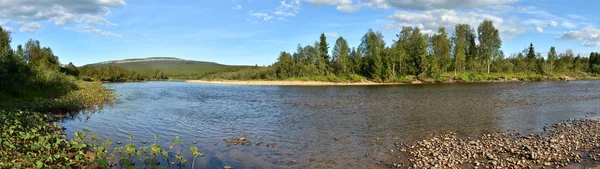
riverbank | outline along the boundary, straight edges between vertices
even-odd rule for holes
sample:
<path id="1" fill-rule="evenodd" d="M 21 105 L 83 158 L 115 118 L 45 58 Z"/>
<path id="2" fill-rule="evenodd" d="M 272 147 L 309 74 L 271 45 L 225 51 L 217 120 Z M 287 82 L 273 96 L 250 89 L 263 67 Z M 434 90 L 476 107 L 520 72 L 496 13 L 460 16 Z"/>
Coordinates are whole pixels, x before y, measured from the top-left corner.
<path id="1" fill-rule="evenodd" d="M 238 85 L 253 86 L 366 86 L 389 85 L 423 84 L 456 83 L 477 83 L 500 82 L 524 82 L 547 81 L 566 81 L 589 80 L 599 80 L 600 77 L 591 76 L 577 77 L 573 77 L 561 75 L 553 76 L 529 75 L 523 75 L 513 76 L 502 74 L 491 74 L 487 75 L 483 74 L 461 74 L 457 75 L 444 75 L 437 79 L 418 79 L 413 76 L 404 77 L 399 80 L 391 82 L 377 82 L 365 80 L 357 81 L 346 81 L 338 82 L 311 80 L 298 80 L 294 79 L 288 80 L 220 80 L 222 79 L 214 80 L 185 80 L 185 82 L 195 83 L 210 84 Z"/>
<path id="2" fill-rule="evenodd" d="M 362 82 L 335 82 L 313 81 L 278 81 L 256 80 L 245 81 L 225 80 L 218 80 L 214 81 L 204 80 L 186 80 L 185 82 L 195 83 L 210 84 L 219 84 L 234 85 L 257 86 L 362 86 L 385 85 L 393 85 L 408 84 L 406 83 L 380 83 L 368 81 Z"/>
<path id="3" fill-rule="evenodd" d="M 536 168 L 545 167 L 554 168 L 559 167 L 588 168 L 600 165 L 600 120 L 574 120 L 553 125 L 549 127 L 544 127 L 545 132 L 536 134 L 522 135 L 518 133 L 497 133 L 485 134 L 477 138 L 459 138 L 453 133 L 433 136 L 427 139 L 410 143 L 395 143 L 395 148 L 386 152 L 398 159 L 378 164 L 384 166 L 394 168 L 499 168 Z"/>
<path id="4" fill-rule="evenodd" d="M 69 92 L 64 95 L 55 97 L 27 98 L 23 98 L 16 100 L 3 101 L 0 105 L 0 119 L 3 123 L 0 126 L 0 168 L 43 168 L 54 167 L 94 168 L 98 162 L 89 154 L 92 152 L 97 152 L 97 150 L 91 150 L 92 144 L 88 142 L 88 138 L 80 137 L 76 134 L 77 138 L 71 140 L 67 140 L 63 128 L 57 125 L 56 121 L 75 116 L 81 111 L 93 111 L 104 103 L 113 99 L 114 97 L 111 90 L 107 90 L 99 82 L 73 82 L 77 89 Z"/>

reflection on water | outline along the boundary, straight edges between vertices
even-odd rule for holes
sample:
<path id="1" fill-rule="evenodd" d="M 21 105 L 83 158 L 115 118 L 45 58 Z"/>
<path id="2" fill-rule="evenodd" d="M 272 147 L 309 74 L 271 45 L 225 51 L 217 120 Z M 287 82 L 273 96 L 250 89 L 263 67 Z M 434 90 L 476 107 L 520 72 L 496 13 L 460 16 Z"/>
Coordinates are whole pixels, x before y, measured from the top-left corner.
<path id="1" fill-rule="evenodd" d="M 106 88 L 114 88 L 119 96 L 114 105 L 108 106 L 88 119 L 80 118 L 63 122 L 69 133 L 83 129 L 92 130 L 95 135 L 109 137 L 116 141 L 128 140 L 128 134 L 133 134 L 140 140 L 152 140 L 153 134 L 159 134 L 162 146 L 168 146 L 174 136 L 181 136 L 188 147 L 193 140 L 205 156 L 198 159 L 196 166 L 207 168 L 222 168 L 225 164 L 238 168 L 320 168 L 324 167 L 347 168 L 373 168 L 377 161 L 392 158 L 384 153 L 397 141 L 410 141 L 441 132 L 456 132 L 462 136 L 475 136 L 488 132 L 514 131 L 525 133 L 538 132 L 543 126 L 569 119 L 590 118 L 594 119 L 600 117 L 594 113 L 600 111 L 600 81 L 578 81 L 574 82 L 509 83 L 488 83 L 421 85 L 381 86 L 298 87 L 211 85 L 175 82 L 123 83 L 106 84 Z M 227 147 L 222 139 L 243 136 L 254 142 L 276 143 L 275 148 L 260 146 L 237 146 Z M 373 156 L 365 157 L 370 152 Z"/>

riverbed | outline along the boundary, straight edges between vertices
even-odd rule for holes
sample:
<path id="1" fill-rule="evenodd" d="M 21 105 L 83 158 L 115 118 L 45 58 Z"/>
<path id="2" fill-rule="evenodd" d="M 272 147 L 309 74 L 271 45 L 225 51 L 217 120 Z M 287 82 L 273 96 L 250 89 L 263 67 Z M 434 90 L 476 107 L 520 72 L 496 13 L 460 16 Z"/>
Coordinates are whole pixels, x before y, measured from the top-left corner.
<path id="1" fill-rule="evenodd" d="M 59 123 L 67 129 L 67 135 L 86 128 L 99 137 L 109 137 L 116 141 L 127 142 L 130 133 L 136 136 L 134 141 L 139 142 L 143 140 L 151 141 L 154 134 L 160 135 L 158 142 L 165 147 L 169 146 L 173 137 L 180 135 L 186 147 L 197 141 L 196 145 L 205 156 L 198 158 L 196 166 L 203 168 L 221 168 L 226 165 L 238 168 L 377 168 L 377 162 L 392 158 L 385 152 L 393 147 L 395 142 L 407 142 L 425 138 L 433 134 L 455 132 L 460 137 L 473 137 L 492 132 L 507 132 L 532 133 L 541 132 L 543 127 L 571 119 L 600 119 L 600 81 L 573 81 L 569 82 L 522 82 L 371 86 L 248 86 L 175 82 L 116 83 L 104 84 L 108 88 L 115 89 L 119 96 L 115 102 L 88 116 L 82 116 Z M 228 147 L 222 139 L 243 137 L 255 143 L 261 141 L 266 144 L 249 146 L 233 145 Z"/>

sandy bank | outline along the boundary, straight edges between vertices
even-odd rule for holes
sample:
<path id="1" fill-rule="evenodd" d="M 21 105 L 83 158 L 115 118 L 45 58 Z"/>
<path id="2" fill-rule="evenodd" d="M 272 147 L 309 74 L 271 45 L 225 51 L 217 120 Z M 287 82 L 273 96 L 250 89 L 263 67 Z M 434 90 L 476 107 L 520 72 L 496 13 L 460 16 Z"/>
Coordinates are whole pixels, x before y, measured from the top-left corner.
<path id="1" fill-rule="evenodd" d="M 187 80 L 186 82 L 196 83 L 211 84 L 217 84 L 236 85 L 259 86 L 362 86 L 385 85 L 395 85 L 406 84 L 404 83 L 388 83 L 364 82 L 342 82 L 338 83 L 334 82 L 307 81 L 243 81 L 221 80 L 217 81 L 195 80 Z"/>

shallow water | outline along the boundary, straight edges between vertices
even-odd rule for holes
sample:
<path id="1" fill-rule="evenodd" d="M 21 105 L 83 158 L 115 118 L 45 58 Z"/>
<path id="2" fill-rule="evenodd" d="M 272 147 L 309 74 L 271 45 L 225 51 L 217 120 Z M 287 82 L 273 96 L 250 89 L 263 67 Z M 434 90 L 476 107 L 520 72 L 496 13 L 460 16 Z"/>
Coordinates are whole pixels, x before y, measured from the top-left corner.
<path id="1" fill-rule="evenodd" d="M 431 85 L 299 87 L 213 85 L 178 82 L 115 83 L 104 85 L 115 90 L 119 96 L 113 105 L 108 105 L 88 118 L 81 117 L 60 123 L 67 128 L 67 133 L 88 129 L 100 137 L 110 137 L 115 141 L 127 142 L 129 134 L 134 134 L 138 143 L 142 140 L 152 141 L 153 134 L 161 135 L 158 141 L 167 148 L 174 136 L 180 136 L 185 141 L 184 153 L 193 141 L 198 141 L 197 147 L 205 155 L 197 160 L 196 168 L 222 168 L 225 164 L 237 168 L 373 168 L 377 162 L 393 158 L 384 153 L 397 141 L 411 141 L 441 132 L 455 132 L 462 136 L 477 136 L 483 133 L 514 131 L 524 133 L 540 132 L 544 126 L 570 119 L 600 119 L 600 81 L 576 81 L 569 82 L 435 84 Z M 256 146 L 235 146 L 227 147 L 223 139 L 244 136 L 252 142 L 276 143 L 276 147 Z M 373 156 L 365 157 L 370 152 Z"/>

